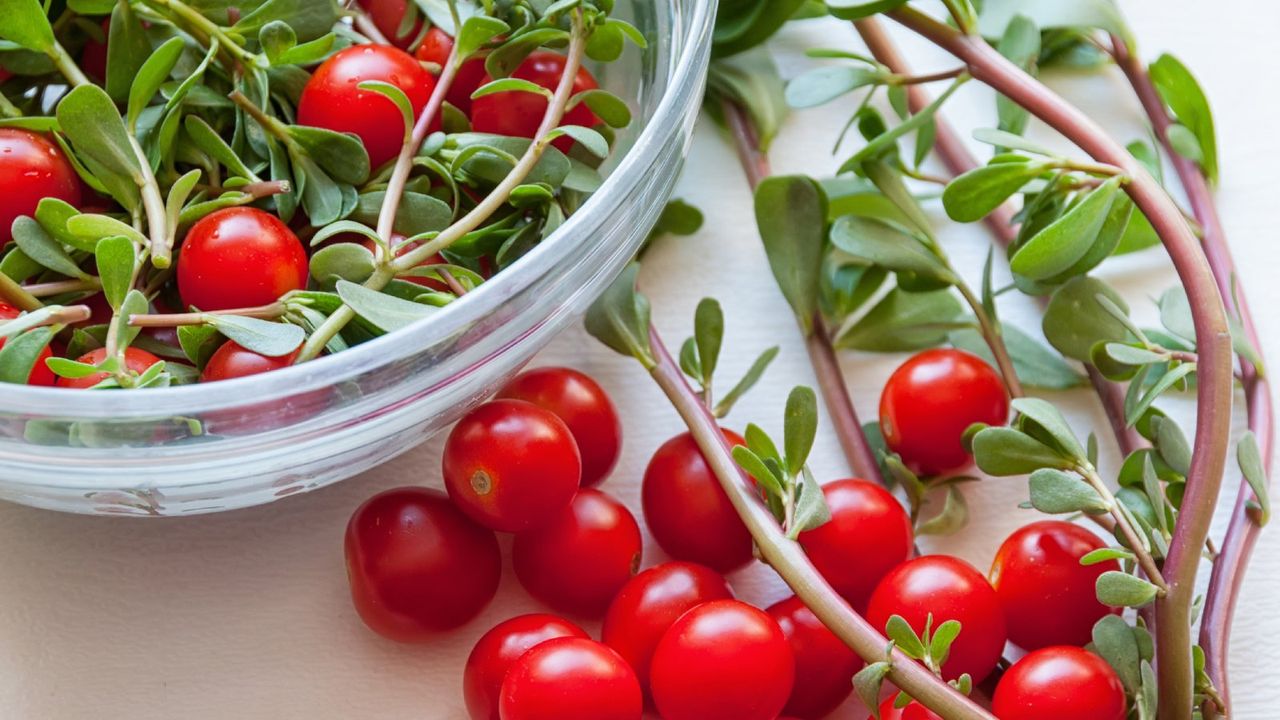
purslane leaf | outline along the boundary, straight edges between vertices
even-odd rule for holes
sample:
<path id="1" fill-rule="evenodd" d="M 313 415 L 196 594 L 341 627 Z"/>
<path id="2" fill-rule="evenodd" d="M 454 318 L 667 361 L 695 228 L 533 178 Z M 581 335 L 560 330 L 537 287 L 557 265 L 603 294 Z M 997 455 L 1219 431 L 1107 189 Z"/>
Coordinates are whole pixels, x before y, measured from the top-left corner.
<path id="1" fill-rule="evenodd" d="M 1195 77 L 1183 63 L 1170 54 L 1164 54 L 1149 66 L 1150 76 L 1162 98 L 1176 116 L 1180 125 L 1188 129 L 1197 142 L 1200 158 L 1194 158 L 1202 167 L 1209 182 L 1215 182 L 1218 174 L 1216 133 L 1212 113 L 1206 95 Z"/>
<path id="2" fill-rule="evenodd" d="M 1084 257 L 1095 243 L 1106 222 L 1120 187 L 1121 179 L 1117 176 L 1109 179 L 1095 189 L 1058 219 L 1035 235 L 1019 248 L 1010 261 L 1010 267 L 1013 272 L 1033 280 L 1042 280 L 1054 277 L 1070 269 Z"/>
<path id="3" fill-rule="evenodd" d="M 806 335 L 811 332 L 818 307 L 818 292 L 821 269 L 827 241 L 827 211 L 825 194 L 811 178 L 800 176 L 780 176 L 767 179 L 760 184 L 755 194 L 755 208 L 757 223 L 774 277 Z"/>

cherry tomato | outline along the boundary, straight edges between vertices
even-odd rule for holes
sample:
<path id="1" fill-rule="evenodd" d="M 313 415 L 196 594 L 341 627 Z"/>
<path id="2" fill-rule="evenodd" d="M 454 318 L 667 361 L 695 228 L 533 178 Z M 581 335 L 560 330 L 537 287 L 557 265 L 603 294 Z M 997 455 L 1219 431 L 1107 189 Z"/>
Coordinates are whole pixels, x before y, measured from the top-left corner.
<path id="1" fill-rule="evenodd" d="M 894 708 L 897 695 L 895 694 L 884 701 L 880 706 L 880 720 L 943 720 L 943 718 L 922 705 L 917 701 L 913 700 L 902 708 Z M 874 716 L 869 716 L 866 720 L 875 720 Z"/>
<path id="2" fill-rule="evenodd" d="M 592 617 L 602 617 L 617 592 L 636 574 L 641 561 L 642 541 L 639 526 L 626 506 L 604 493 L 594 489 L 581 489 L 567 508 L 559 512 L 549 523 L 518 534 L 513 544 L 513 564 L 518 579 L 531 595 L 557 610 Z"/>
<path id="3" fill-rule="evenodd" d="M 722 573 L 732 572 L 753 561 L 753 541 L 690 433 L 684 433 L 669 440 L 658 449 L 646 468 L 642 486 L 643 511 L 650 533 L 667 554 L 677 559 L 700 563 Z M 731 445 L 744 445 L 745 441 L 733 431 L 722 430 Z"/>
<path id="4" fill-rule="evenodd" d="M 357 45 L 334 54 L 317 69 L 304 88 L 298 107 L 298 124 L 354 134 L 362 140 L 374 169 L 399 156 L 403 144 L 404 132 L 403 114 L 393 101 L 378 92 L 358 89 L 358 83 L 373 80 L 387 82 L 403 90 L 416 115 L 426 106 L 435 87 L 435 79 L 411 56 L 395 47 L 372 45 Z"/>
<path id="5" fill-rule="evenodd" d="M 151 353 L 134 347 L 130 347 L 125 350 L 125 365 L 127 369 L 135 373 L 142 373 L 161 360 Z M 77 389 L 88 389 L 109 378 L 112 374 L 105 372 L 91 374 L 81 378 L 69 378 L 61 377 L 57 378 L 57 387 Z M 78 358 L 77 362 L 96 366 L 106 358 L 106 351 L 103 347 L 89 352 Z"/>
<path id="6" fill-rule="evenodd" d="M 382 35 L 395 46 L 403 50 L 408 48 L 421 32 L 423 24 L 420 12 L 414 10 L 416 16 L 411 25 L 402 34 L 401 29 L 406 12 L 410 9 L 413 0 L 358 0 L 358 4 L 367 14 Z"/>
<path id="7" fill-rule="evenodd" d="M 942 668 L 944 677 L 950 681 L 967 672 L 975 684 L 987 677 L 996 666 L 1007 640 L 1004 616 L 995 592 L 984 576 L 963 560 L 942 554 L 916 558 L 900 565 L 883 578 L 871 597 L 866 614 L 867 621 L 882 632 L 892 614 L 902 616 L 918 634 L 924 631 L 928 618 L 932 614 L 934 629 L 950 619 L 962 624 L 961 633 L 951 647 L 949 658 Z"/>
<path id="8" fill-rule="evenodd" d="M 656 566 L 642 572 L 627 582 L 615 597 L 606 614 L 602 631 L 602 641 L 618 652 L 634 669 L 643 688 L 648 692 L 651 663 L 654 651 L 661 637 L 681 615 L 700 604 L 714 600 L 732 599 L 734 595 L 722 575 L 702 565 L 676 561 Z"/>
<path id="9" fill-rule="evenodd" d="M 385 491 L 369 499 L 354 512 L 346 529 L 345 554 L 353 601 L 359 615 L 373 631 L 398 642 L 422 642 L 431 639 L 434 633 L 454 629 L 475 618 L 495 596 L 501 575 L 501 555 L 495 534 L 472 523 L 455 508 L 443 493 L 425 488 L 409 487 Z"/>
<path id="10" fill-rule="evenodd" d="M 881 578 L 888 572 L 911 556 L 913 547 L 913 532 L 910 518 L 899 502 L 881 486 L 865 480 L 849 479 L 829 483 L 822 488 L 832 516 L 828 523 L 800 535 L 799 541 L 814 565 L 841 595 L 856 609 L 862 609 Z"/>
<path id="11" fill-rule="evenodd" d="M 471 111 L 473 129 L 477 132 L 528 138 L 535 137 L 548 107 L 547 98 L 531 92 L 510 91 L 492 94 L 473 100 Z M 567 63 L 565 57 L 549 51 L 535 51 L 512 73 L 512 77 L 532 82 L 540 86 L 554 91 L 564 73 Z M 598 119 L 585 104 L 581 104 L 566 113 L 560 124 L 593 127 Z M 597 82 L 585 68 L 580 68 L 574 80 L 572 94 L 598 88 Z M 572 146 L 573 140 L 566 136 L 553 141 L 555 146 L 566 153 Z M 488 83 L 490 79 L 486 75 L 481 85 Z"/>
<path id="12" fill-rule="evenodd" d="M 776 621 L 764 612 L 736 600 L 717 600 L 700 605 L 682 615 L 663 636 L 654 652 L 650 678 L 653 698 L 663 720 L 774 720 L 786 705 L 794 683 L 795 663 L 786 637 Z"/>
<path id="13" fill-rule="evenodd" d="M 517 400 L 496 400 L 477 407 L 460 420 L 448 436 L 443 452 L 443 475 L 449 495 L 464 513 L 486 527 L 503 532 L 517 532 L 552 522 L 570 504 L 579 486 L 581 466 L 577 447 L 567 426 L 555 415 L 533 404 Z"/>
<path id="14" fill-rule="evenodd" d="M 39 202 L 46 197 L 58 198 L 72 205 L 79 205 L 82 199 L 79 177 L 59 146 L 45 136 L 18 128 L 0 128 L 0 187 L 5 189 L 0 195 L 0 246 L 12 240 L 11 229 L 14 220 L 21 216 L 33 217 Z"/>
<path id="15" fill-rule="evenodd" d="M 446 95 L 446 100 L 465 114 L 470 114 L 473 102 L 471 96 L 476 90 L 489 80 L 485 68 L 484 58 L 474 57 L 462 63 Z M 422 43 L 414 54 L 421 61 L 435 63 L 443 67 L 447 63 L 454 46 L 454 39 L 438 27 L 433 27 L 426 35 Z"/>
<path id="16" fill-rule="evenodd" d="M 769 607 L 767 611 L 779 625 L 790 644 L 795 663 L 795 684 L 784 711 L 805 720 L 818 720 L 828 715 L 850 695 L 853 689 L 852 677 L 864 665 L 860 658 L 819 620 L 813 612 L 795 595 Z"/>
<path id="17" fill-rule="evenodd" d="M 1015 663 L 1001 678 L 993 697 L 993 713 L 1003 720 L 1122 720 L 1126 717 L 1126 696 L 1124 688 L 1116 673 L 1106 661 L 1082 648 L 1071 646 L 1058 646 L 1036 650 Z"/>
<path id="18" fill-rule="evenodd" d="M 108 43 L 110 32 L 110 16 L 101 20 L 101 28 L 103 35 L 103 40 L 89 39 L 85 44 L 82 50 L 80 60 L 80 67 L 89 78 L 101 84 L 105 82 L 107 74 L 108 48 Z"/>
<path id="19" fill-rule="evenodd" d="M 467 660 L 463 674 L 464 697 L 471 720 L 499 720 L 499 702 L 502 683 L 511 667 L 520 657 L 535 646 L 552 639 L 564 637 L 588 638 L 587 633 L 569 621 L 547 614 L 531 614 L 513 618 L 494 627 L 478 641 Z"/>
<path id="20" fill-rule="evenodd" d="M 52 357 L 54 353 L 47 344 L 44 349 L 37 357 L 27 378 L 27 385 L 52 387 L 57 384 L 58 377 L 47 367 L 46 360 Z M 0 321 L 14 320 L 22 314 L 18 309 L 4 302 L 0 302 Z M 4 347 L 8 338 L 0 338 L 0 350 Z"/>
<path id="21" fill-rule="evenodd" d="M 205 217 L 192 226 L 181 247 L 177 264 L 177 282 L 183 302 L 204 312 L 261 306 L 275 302 L 286 293 L 306 288 L 308 274 L 308 260 L 305 250 L 296 235 L 274 215 L 252 207 L 234 207 L 220 210 Z"/>
<path id="22" fill-rule="evenodd" d="M 1054 645 L 1086 645 L 1091 641 L 1093 627 L 1104 615 L 1121 612 L 1100 603 L 1096 596 L 1096 579 L 1105 572 L 1119 570 L 1119 562 L 1112 560 L 1088 566 L 1079 563 L 1082 556 L 1106 546 L 1096 535 L 1072 523 L 1048 519 L 1014 531 L 997 552 L 990 574 L 991 581 L 1004 610 L 1010 640 L 1028 651 Z"/>
<path id="23" fill-rule="evenodd" d="M 500 714 L 502 720 L 640 720 L 643 709 L 641 690 L 635 674 L 622 658 L 605 645 L 588 639 L 567 637 L 549 640 L 534 647 L 515 661 L 501 687 Z"/>
<path id="24" fill-rule="evenodd" d="M 620 454 L 621 428 L 616 409 L 603 388 L 586 374 L 567 368 L 545 367 L 523 372 L 498 393 L 498 397 L 524 400 L 535 404 L 557 415 L 569 428 L 577 444 L 582 462 L 582 487 L 592 486 L 603 480 L 614 467 Z"/>
<path id="25" fill-rule="evenodd" d="M 212 356 L 206 365 L 201 375 L 201 382 L 209 382 L 239 378 L 277 370 L 290 366 L 296 357 L 300 347 L 286 356 L 268 357 L 246 349 L 233 341 L 227 341 Z"/>
<path id="26" fill-rule="evenodd" d="M 934 349 L 917 354 L 897 369 L 890 378 L 882 394 L 880 404 L 880 422 L 887 446 L 901 456 L 906 465 L 919 474 L 938 475 L 956 472 L 968 466 L 972 459 L 962 445 L 964 431 L 975 422 L 1001 426 L 1006 422 L 1009 410 L 1009 400 L 1000 376 L 981 358 L 962 351 L 951 349 Z"/>

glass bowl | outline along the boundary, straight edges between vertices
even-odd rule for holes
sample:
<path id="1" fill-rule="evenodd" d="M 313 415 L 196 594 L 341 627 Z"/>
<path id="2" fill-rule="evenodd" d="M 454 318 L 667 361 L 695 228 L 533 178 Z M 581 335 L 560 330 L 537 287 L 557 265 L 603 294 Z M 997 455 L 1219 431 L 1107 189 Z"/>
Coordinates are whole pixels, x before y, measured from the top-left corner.
<path id="1" fill-rule="evenodd" d="M 420 443 L 497 389 L 562 328 L 580 315 L 634 254 L 669 198 L 685 154 L 702 95 L 714 10 L 708 0 L 622 0 L 615 13 L 638 26 L 649 40 L 648 50 L 629 49 L 621 60 L 597 69 L 601 85 L 632 103 L 635 122 L 618 136 L 620 144 L 600 190 L 553 235 L 497 278 L 418 324 L 326 358 L 268 374 L 213 384 L 130 392 L 81 392 L 0 384 L 0 499 L 54 510 L 91 514 L 172 516 L 223 511 L 259 504 L 318 488 L 364 471 Z"/>

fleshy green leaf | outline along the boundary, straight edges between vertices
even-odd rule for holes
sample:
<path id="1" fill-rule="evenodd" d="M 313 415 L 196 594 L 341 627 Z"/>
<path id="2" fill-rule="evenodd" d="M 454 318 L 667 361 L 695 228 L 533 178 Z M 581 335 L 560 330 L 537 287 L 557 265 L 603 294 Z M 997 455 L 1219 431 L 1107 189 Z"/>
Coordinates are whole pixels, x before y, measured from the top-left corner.
<path id="1" fill-rule="evenodd" d="M 1059 409 L 1053 404 L 1043 399 L 1023 397 L 1012 400 L 1011 404 L 1015 412 L 1020 414 L 1019 423 L 1024 426 L 1028 422 L 1032 422 L 1052 439 L 1065 456 L 1081 460 L 1086 460 L 1086 454 L 1074 432 Z"/>
<path id="2" fill-rule="evenodd" d="M 721 418 L 727 416 L 736 402 L 760 380 L 764 373 L 780 351 L 780 347 L 774 346 L 763 353 L 758 357 L 741 380 L 727 393 L 720 398 L 714 410 L 715 416 Z"/>
<path id="3" fill-rule="evenodd" d="M 1099 295 L 1106 297 L 1119 308 L 1127 312 L 1128 306 L 1120 295 L 1103 281 L 1087 276 L 1080 276 L 1069 281 L 1057 290 L 1050 299 L 1043 318 L 1043 332 L 1049 343 L 1068 357 L 1085 362 L 1091 362 L 1093 346 L 1100 342 L 1129 342 L 1132 338 L 1127 326 L 1104 309 L 1097 299 Z"/>
<path id="4" fill-rule="evenodd" d="M 841 348 L 880 352 L 900 352 L 918 350 L 936 346 L 944 342 L 951 331 L 969 326 L 969 323 L 959 321 L 963 307 L 949 290 L 918 293 L 908 292 L 896 287 L 862 318 L 839 337 L 837 344 Z"/>
<path id="5" fill-rule="evenodd" d="M 886 636 L 897 645 L 902 652 L 915 659 L 921 659 L 925 657 L 926 650 L 921 640 L 913 628 L 902 616 L 895 614 L 888 619 L 885 629 Z"/>
<path id="6" fill-rule="evenodd" d="M 59 102 L 56 112 L 61 127 L 80 157 L 117 200 L 130 209 L 137 207 L 141 180 L 141 165 L 131 146 L 127 129 L 112 100 L 100 87 L 88 85 L 75 87 Z"/>
<path id="7" fill-rule="evenodd" d="M 96 263 L 104 294 L 110 306 L 115 309 L 119 309 L 132 286 L 134 270 L 137 260 L 135 245 L 130 239 L 122 236 L 107 237 L 98 242 L 95 253 Z"/>
<path id="8" fill-rule="evenodd" d="M 818 528 L 830 521 L 831 513 L 821 486 L 817 482 L 807 466 L 801 470 L 800 489 L 792 525 L 788 532 L 788 536 L 792 539 L 796 538 L 803 532 Z"/>
<path id="9" fill-rule="evenodd" d="M 1196 79 L 1185 65 L 1172 55 L 1164 54 L 1149 66 L 1150 76 L 1161 96 L 1177 118 L 1179 124 L 1186 127 L 1194 137 L 1198 146 L 1200 157 L 1194 158 L 1202 167 L 1207 178 L 1212 182 L 1216 181 L 1218 173 L 1216 133 L 1212 114 L 1206 95 Z"/>
<path id="10" fill-rule="evenodd" d="M 847 20 L 856 20 L 868 17 L 891 10 L 906 4 L 907 0 L 827 0 L 826 4 L 831 14 L 836 17 Z M 878 706 L 878 703 L 869 703 L 867 707 Z"/>
<path id="11" fill-rule="evenodd" d="M 760 151 L 767 151 L 788 115 L 784 84 L 770 53 L 761 47 L 752 51 L 729 58 L 715 61 L 710 65 L 704 106 L 713 117 L 723 121 L 720 102 L 728 101 L 745 110 L 755 131 Z"/>
<path id="12" fill-rule="evenodd" d="M 32 217 L 20 216 L 13 222 L 11 230 L 13 241 L 29 258 L 43 267 L 65 276 L 86 279 L 91 277 L 81 269 L 58 242 L 51 236 Z"/>
<path id="13" fill-rule="evenodd" d="M 1011 271 L 1033 280 L 1042 280 L 1054 277 L 1068 270 L 1081 260 L 1095 243 L 1106 222 L 1121 183 L 1119 176 L 1109 179 L 1091 192 L 1061 217 L 1035 235 L 1019 248 L 1010 261 Z"/>
<path id="14" fill-rule="evenodd" d="M 149 104 L 162 85 L 166 82 L 183 52 L 185 45 L 181 38 L 173 37 L 152 52 L 140 69 L 129 90 L 127 123 L 129 127 L 136 127 L 139 115 Z"/>
<path id="15" fill-rule="evenodd" d="M 711 298 L 705 298 L 699 304 L 695 312 L 695 340 L 698 362 L 702 378 L 709 383 L 714 375 L 724 334 L 724 315 L 719 303 Z"/>
<path id="16" fill-rule="evenodd" d="M 44 8 L 39 0 L 0 0 L 0 37 L 11 41 L 22 47 L 37 52 L 46 53 L 50 51 L 56 42 L 54 34 Z"/>
<path id="17" fill-rule="evenodd" d="M 1111 665 L 1128 691 L 1132 693 L 1137 691 L 1141 682 L 1139 665 L 1141 660 L 1137 641 L 1132 628 L 1120 616 L 1106 615 L 1095 624 L 1092 633 L 1094 651 Z"/>
<path id="18" fill-rule="evenodd" d="M 785 457 L 789 472 L 793 477 L 800 472 L 807 460 L 816 436 L 817 428 L 817 396 L 811 388 L 800 386 L 793 389 L 788 398 L 785 412 L 784 435 Z"/>
<path id="19" fill-rule="evenodd" d="M 847 216 L 836 221 L 831 230 L 832 244 L 842 251 L 869 264 L 883 267 L 891 271 L 910 273 L 917 277 L 935 280 L 948 284 L 955 284 L 959 279 L 948 265 L 912 235 L 881 221 L 853 216 Z"/>
<path id="20" fill-rule="evenodd" d="M 343 280 L 339 280 L 336 285 L 337 293 L 358 315 L 385 332 L 391 332 L 402 329 L 436 313 L 438 308 L 402 299 Z"/>
<path id="21" fill-rule="evenodd" d="M 826 246 L 826 198 L 820 187 L 811 178 L 800 176 L 779 176 L 767 179 L 759 185 L 755 197 L 756 219 L 773 274 L 781 291 L 792 308 L 798 322 L 806 335 L 812 332 L 814 317 L 818 309 L 818 292 L 822 261 Z"/>
<path id="22" fill-rule="evenodd" d="M 1047 514 L 1063 514 L 1081 512 L 1088 514 L 1100 514 L 1110 511 L 1110 506 L 1097 491 L 1077 476 L 1057 469 L 1043 468 L 1032 473 L 1029 479 L 1031 504 L 1036 509 Z"/>
<path id="23" fill-rule="evenodd" d="M 305 333 L 302 328 L 292 324 L 248 317 L 229 315 L 207 315 L 207 322 L 225 336 L 250 351 L 269 357 L 282 357 L 291 353 L 299 347 L 305 339 Z"/>
<path id="24" fill-rule="evenodd" d="M 1058 354 L 1015 326 L 1002 323 L 1001 332 L 1003 341 L 1013 363 L 1015 372 L 1025 386 L 1058 390 L 1076 387 L 1084 383 L 1085 379 Z M 949 340 L 955 347 L 980 356 L 995 368 L 996 364 L 989 345 L 977 329 L 967 328 L 950 333 Z"/>
<path id="25" fill-rule="evenodd" d="M 1269 485 L 1267 472 L 1261 456 L 1255 435 L 1250 431 L 1243 436 L 1237 448 L 1237 460 L 1244 476 L 1254 493 L 1259 514 L 1259 526 L 1265 526 L 1269 521 L 1270 512 Z"/>
<path id="26" fill-rule="evenodd" d="M 648 299 L 635 288 L 639 265 L 632 262 L 615 280 L 588 311 L 585 321 L 586 329 L 592 336 L 620 354 L 633 356 L 648 369 L 657 365 L 650 344 L 650 307 Z"/>
<path id="27" fill-rule="evenodd" d="M 996 477 L 1028 474 L 1043 468 L 1053 468 L 1064 469 L 1072 466 L 1073 460 L 1063 457 L 1052 448 L 1024 433 L 1009 427 L 989 427 L 977 433 L 972 440 L 974 457 L 978 467 L 988 474 Z"/>
<path id="28" fill-rule="evenodd" d="M 42 353 L 54 336 L 53 329 L 49 327 L 39 327 L 16 336 L 7 338 L 0 350 L 0 382 L 9 383 L 26 384 Z"/>
<path id="29" fill-rule="evenodd" d="M 882 661 L 869 664 L 853 676 L 853 683 L 856 693 L 866 707 L 871 709 L 871 713 L 877 720 L 881 720 L 879 712 L 881 690 L 884 682 L 892 667 L 889 662 Z"/>
<path id="30" fill-rule="evenodd" d="M 624 128 L 630 125 L 632 118 L 632 113 L 625 101 L 609 92 L 598 89 L 593 89 L 579 93 L 573 97 L 570 107 L 578 103 L 585 104 L 595 116 L 612 128 Z"/>
<path id="31" fill-rule="evenodd" d="M 793 108 L 809 108 L 825 104 L 859 88 L 883 82 L 884 76 L 878 71 L 870 68 L 845 65 L 831 65 L 817 68 L 804 73 L 790 81 L 786 88 L 786 101 Z"/>
<path id="32" fill-rule="evenodd" d="M 1044 172 L 1046 164 L 1037 162 L 1007 162 L 992 164 L 972 170 L 956 178 L 947 185 L 942 196 L 943 205 L 949 217 L 959 222 L 975 222 L 987 216 L 1026 184 Z"/>
<path id="33" fill-rule="evenodd" d="M 718 13 L 713 39 L 712 55 L 717 59 L 740 53 L 763 43 L 788 21 L 803 4 L 805 0 L 748 0 L 725 8 Z"/>
<path id="34" fill-rule="evenodd" d="M 1129 574 L 1117 571 L 1109 571 L 1098 577 L 1096 584 L 1097 597 L 1099 601 L 1112 607 L 1142 607 L 1152 603 L 1158 592 L 1158 588 L 1149 582 Z"/>
<path id="35" fill-rule="evenodd" d="M 1029 18 L 1041 29 L 1060 28 L 1097 28 L 1119 36 L 1131 45 L 1132 34 L 1113 0 L 1074 0 L 1068 3 L 1057 0 L 984 0 L 981 4 L 979 29 L 985 37 L 1000 37 L 1013 19 L 1019 15 Z"/>

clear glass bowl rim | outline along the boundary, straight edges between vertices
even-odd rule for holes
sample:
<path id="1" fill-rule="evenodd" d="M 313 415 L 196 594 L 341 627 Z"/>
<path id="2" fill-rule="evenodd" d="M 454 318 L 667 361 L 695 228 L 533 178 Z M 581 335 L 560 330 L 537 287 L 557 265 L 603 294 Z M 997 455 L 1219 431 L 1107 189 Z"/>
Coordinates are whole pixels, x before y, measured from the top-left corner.
<path id="1" fill-rule="evenodd" d="M 492 312 L 511 293 L 526 288 L 556 264 L 567 261 L 583 240 L 574 231 L 577 225 L 586 222 L 594 206 L 621 204 L 645 178 L 644 169 L 667 143 L 674 142 L 681 128 L 680 116 L 687 104 L 700 98 L 704 80 L 700 71 L 699 55 L 709 40 L 717 3 L 706 0 L 691 0 L 687 23 L 676 29 L 683 44 L 671 48 L 676 60 L 665 93 L 632 147 L 585 205 L 567 220 L 555 233 L 494 280 L 416 324 L 328 357 L 269 373 L 230 381 L 129 392 L 128 403 L 121 403 L 121 392 L 88 392 L 0 383 L 0 411 L 21 413 L 32 408 L 41 416 L 95 419 L 142 420 L 159 416 L 188 415 L 240 405 L 251 399 L 254 403 L 300 394 L 346 381 L 423 350 Z"/>

